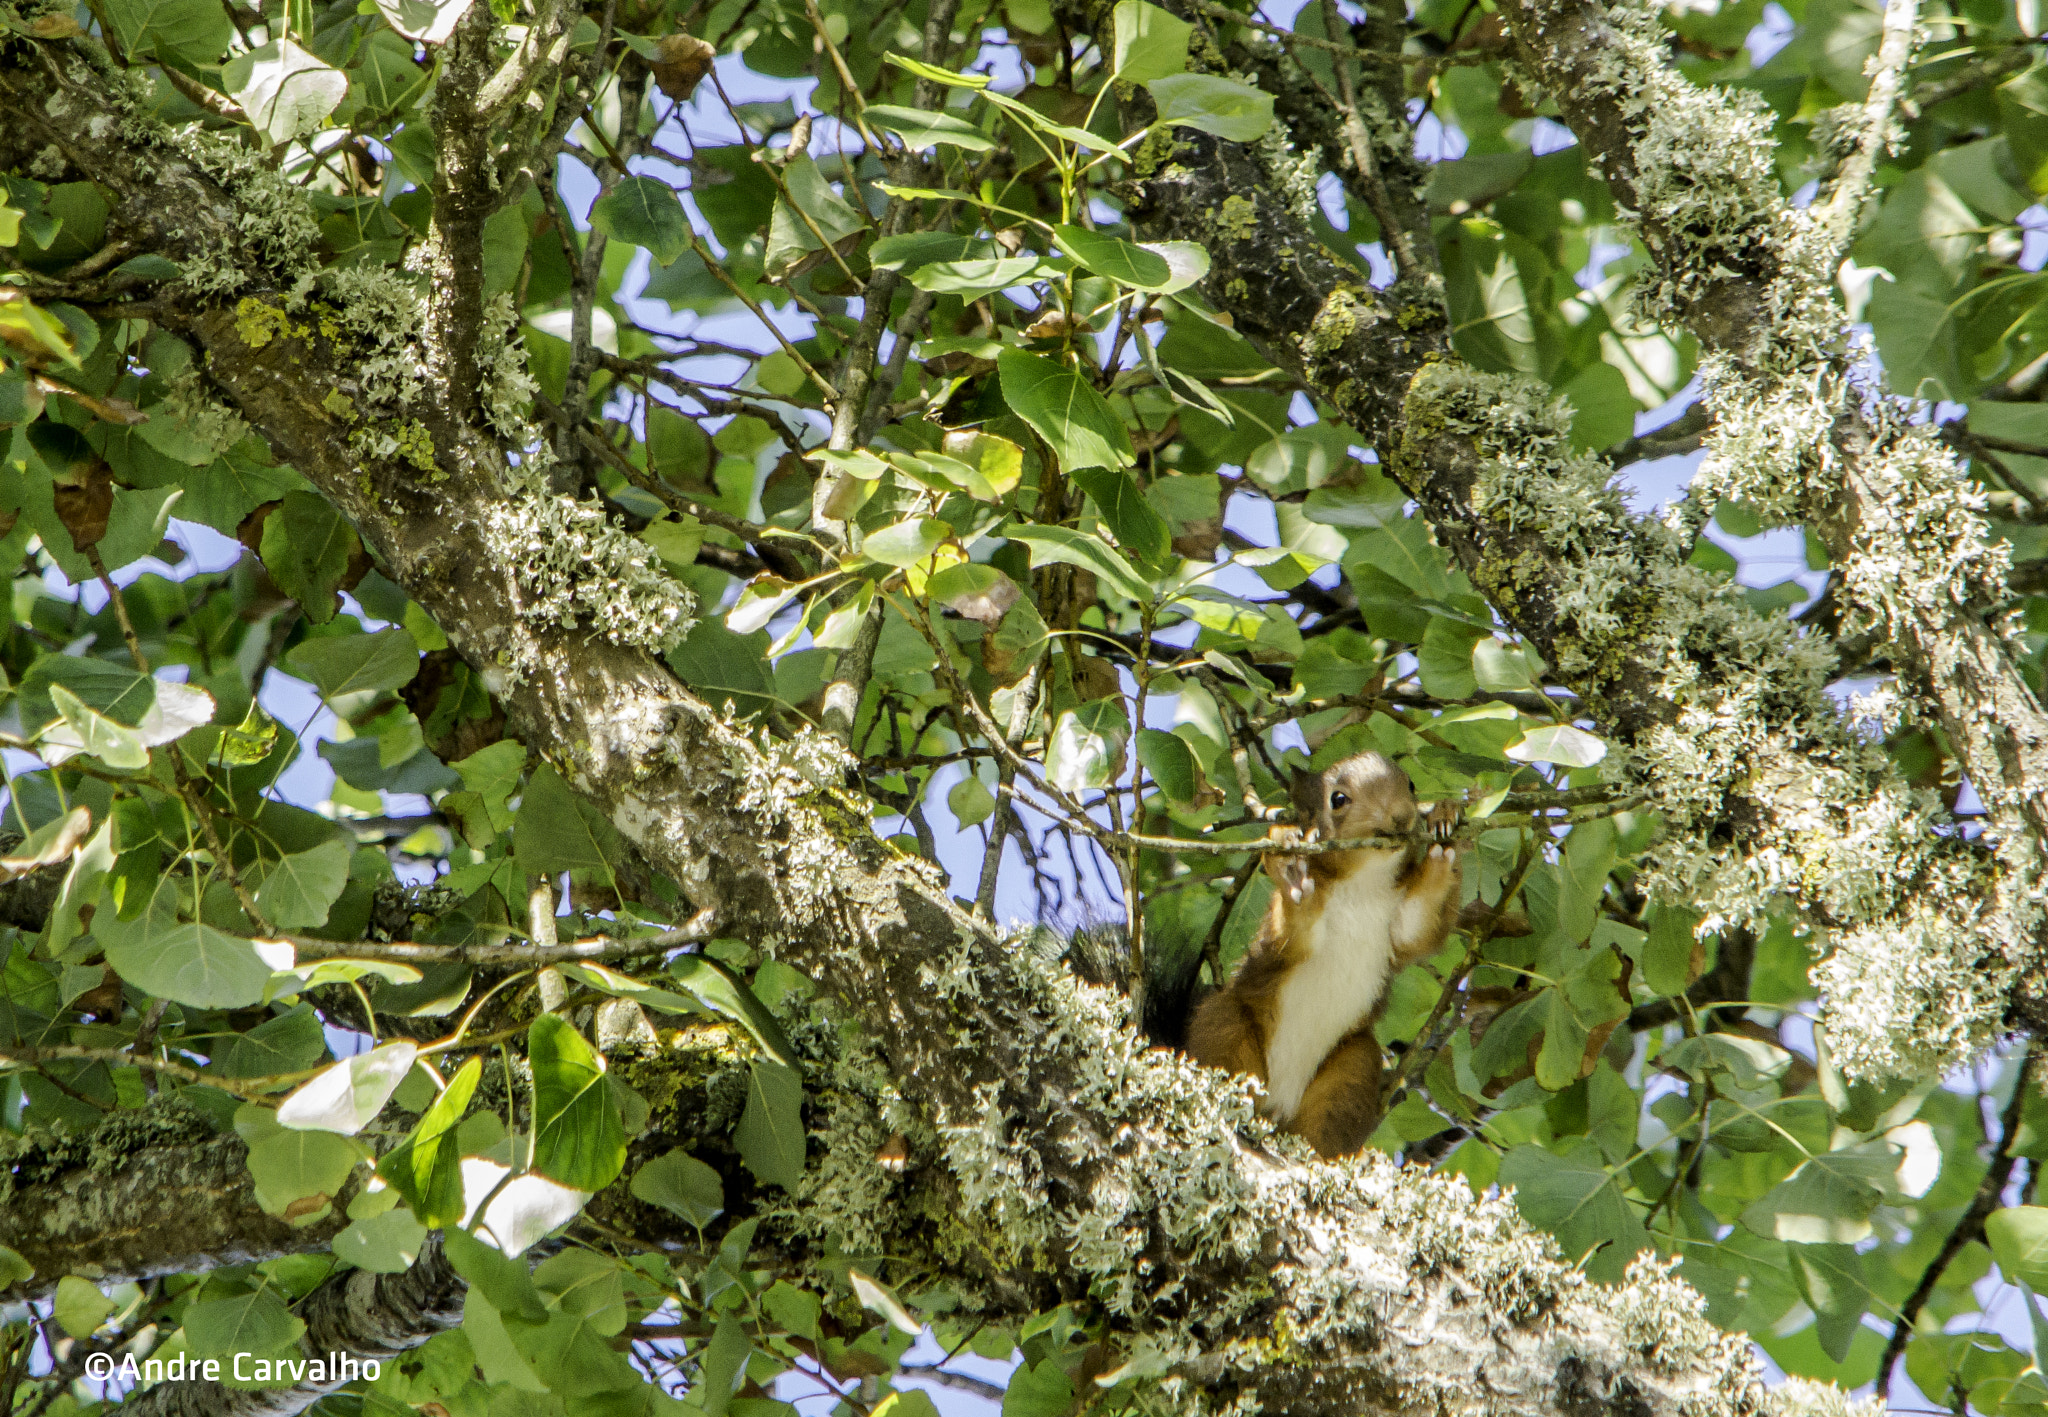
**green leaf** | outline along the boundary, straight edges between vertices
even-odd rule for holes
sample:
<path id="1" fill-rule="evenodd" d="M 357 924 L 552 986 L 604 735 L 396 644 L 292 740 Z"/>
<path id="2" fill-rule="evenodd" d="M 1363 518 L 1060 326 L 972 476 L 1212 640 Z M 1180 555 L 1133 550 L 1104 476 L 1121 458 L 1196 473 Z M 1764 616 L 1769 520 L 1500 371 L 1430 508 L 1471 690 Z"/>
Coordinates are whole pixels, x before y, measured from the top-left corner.
<path id="1" fill-rule="evenodd" d="M 1659 995 L 1672 996 L 1683 992 L 1695 976 L 1696 928 L 1701 917 L 1699 913 L 1676 905 L 1659 905 L 1638 961 L 1641 967 L 1640 978 L 1645 986 Z"/>
<path id="2" fill-rule="evenodd" d="M 1070 793 L 1105 787 L 1122 774 L 1129 727 L 1121 697 L 1095 700 L 1060 715 L 1044 758 L 1047 780 Z"/>
<path id="3" fill-rule="evenodd" d="M 461 1223 L 465 1210 L 460 1150 L 454 1135 L 481 1077 L 482 1059 L 474 1056 L 458 1071 L 405 1140 L 379 1160 L 376 1172 L 401 1195 L 421 1223 L 435 1229 Z"/>
<path id="4" fill-rule="evenodd" d="M 867 535 L 861 542 L 861 552 L 873 560 L 898 568 L 909 567 L 927 560 L 952 533 L 952 527 L 936 518 L 915 517 L 887 526 Z"/>
<path id="5" fill-rule="evenodd" d="M 610 885 L 614 880 L 611 863 L 622 847 L 615 827 L 574 795 L 553 767 L 544 764 L 531 773 L 515 822 L 515 860 L 529 876 L 546 878 L 567 870 Z"/>
<path id="6" fill-rule="evenodd" d="M 1139 761 L 1166 796 L 1177 805 L 1185 808 L 1194 806 L 1201 793 L 1203 782 L 1200 768 L 1187 741 L 1173 734 L 1153 729 L 1141 729 L 1137 736 Z"/>
<path id="7" fill-rule="evenodd" d="M 1034 1364 L 1021 1365 L 1011 1376 L 1002 1400 L 1001 1417 L 1059 1417 L 1075 1408 L 1075 1396 L 1072 1383 L 1064 1367 L 1053 1357 L 1047 1357 Z"/>
<path id="8" fill-rule="evenodd" d="M 296 1342 L 304 1332 L 305 1324 L 291 1314 L 275 1290 L 265 1285 L 243 1295 L 192 1304 L 184 1311 L 183 1322 L 187 1350 L 193 1357 L 219 1357 L 225 1359 L 240 1353 L 265 1356 Z"/>
<path id="9" fill-rule="evenodd" d="M 822 1302 L 817 1295 L 783 1281 L 778 1281 L 761 1296 L 762 1306 L 776 1323 L 789 1332 L 817 1342 L 819 1335 L 818 1325 L 822 1312 Z"/>
<path id="10" fill-rule="evenodd" d="M 947 793 L 947 806 L 962 829 L 971 828 L 986 820 L 993 812 L 996 798 L 971 770 Z"/>
<path id="11" fill-rule="evenodd" d="M 928 79 L 945 86 L 981 90 L 986 88 L 992 81 L 988 74 L 958 73 L 890 52 L 884 56 L 888 62 L 920 78 Z"/>
<path id="12" fill-rule="evenodd" d="M 301 1086 L 278 1107 L 277 1122 L 288 1129 L 319 1130 L 354 1135 L 380 1112 L 412 1068 L 418 1045 L 401 1039 L 342 1060 Z"/>
<path id="13" fill-rule="evenodd" d="M 1501 1161 L 1499 1179 L 1503 1186 L 1514 1186 L 1516 1205 L 1530 1223 L 1557 1235 L 1569 1263 L 1585 1257 L 1584 1270 L 1591 1278 L 1608 1283 L 1618 1282 L 1638 1251 L 1652 1247 L 1647 1230 L 1605 1164 L 1598 1147 L 1583 1137 L 1570 1139 L 1561 1155 L 1531 1143 L 1516 1147 Z"/>
<path id="14" fill-rule="evenodd" d="M 972 237 L 941 231 L 928 232 L 907 232 L 880 238 L 874 242 L 869 252 L 870 265 L 877 270 L 890 269 L 912 271 L 930 263 L 991 258 L 994 249 L 992 243 Z M 867 111 L 872 114 L 877 110 L 872 107 Z"/>
<path id="15" fill-rule="evenodd" d="M 1191 127 L 1232 142 L 1249 143 L 1261 138 L 1273 121 L 1273 97 L 1258 89 L 1210 74 L 1175 74 L 1153 80 L 1145 85 L 1156 102 L 1160 123 Z"/>
<path id="16" fill-rule="evenodd" d="M 706 1417 L 722 1417 L 731 1402 L 733 1394 L 744 1377 L 748 1358 L 753 1350 L 745 1326 L 736 1314 L 726 1313 L 719 1318 L 711 1338 L 704 1346 L 696 1384 L 691 1397 L 698 1400 Z"/>
<path id="17" fill-rule="evenodd" d="M 1986 1242 L 2005 1277 L 2037 1289 L 2048 1286 L 2048 1207 L 2020 1206 L 1999 1208 L 1987 1218 L 1984 1225 Z"/>
<path id="18" fill-rule="evenodd" d="M 1444 700 L 1461 700 L 1477 694 L 1478 686 L 1473 669 L 1473 649 L 1482 636 L 1472 627 L 1442 616 L 1431 616 L 1417 655 L 1424 689 L 1432 696 Z"/>
<path id="19" fill-rule="evenodd" d="M 1140 565 L 1164 569 L 1171 559 L 1171 533 L 1164 519 L 1147 502 L 1133 477 L 1124 470 L 1093 466 L 1070 469 L 1071 480 L 1083 489 L 1094 502 L 1103 521 L 1111 529 L 1123 550 Z"/>
<path id="20" fill-rule="evenodd" d="M 1053 272 L 1036 256 L 943 260 L 920 265 L 911 274 L 912 283 L 920 289 L 937 294 L 953 294 L 970 303 L 1011 288 L 1049 277 Z"/>
<path id="21" fill-rule="evenodd" d="M 805 1164 L 806 1140 L 802 1117 L 803 1087 L 795 1069 L 758 1057 L 750 1066 L 748 1098 L 742 1117 L 732 1136 L 743 1162 L 760 1181 L 794 1191 L 800 1180 Z"/>
<path id="22" fill-rule="evenodd" d="M 266 869 L 255 889 L 256 902 L 265 919 L 275 928 L 287 930 L 323 927 L 349 879 L 353 848 L 349 842 L 336 839 L 282 858 Z"/>
<path id="23" fill-rule="evenodd" d="M 591 206 L 590 224 L 612 238 L 644 247 L 657 265 L 670 265 L 691 248 L 689 219 L 676 192 L 665 183 L 649 177 L 628 177 Z"/>
<path id="24" fill-rule="evenodd" d="M 699 1230 L 707 1226 L 723 1211 L 724 1197 L 721 1179 L 714 1169 L 680 1149 L 673 1149 L 639 1167 L 629 1186 L 631 1194 L 644 1202 L 670 1210 Z"/>
<path id="25" fill-rule="evenodd" d="M 1172 294 L 1194 285 L 1208 274 L 1211 264 L 1208 250 L 1198 243 L 1189 241 L 1139 242 L 1139 249 L 1158 256 L 1166 262 L 1170 272 L 1166 282 L 1155 288 L 1157 293 Z M 1233 417 L 1228 408 L 1191 376 L 1172 369 L 1162 369 L 1177 401 L 1195 404 L 1218 416 L 1227 424 Z"/>
<path id="26" fill-rule="evenodd" d="M 1055 246 L 1079 265 L 1095 274 L 1127 286 L 1145 290 L 1160 290 L 1172 281 L 1175 272 L 1163 256 L 1127 241 L 1079 226 L 1059 225 L 1052 228 Z"/>
<path id="27" fill-rule="evenodd" d="M 176 61 L 190 68 L 215 62 L 234 38 L 235 32 L 224 9 L 206 0 L 110 0 L 104 13 L 131 62 L 153 57 Z"/>
<path id="28" fill-rule="evenodd" d="M 54 1315 L 67 1333 L 78 1339 L 88 1338 L 114 1310 L 115 1304 L 92 1282 L 76 1275 L 66 1275 L 59 1280 L 54 1299 Z"/>
<path id="29" fill-rule="evenodd" d="M 1740 1213 L 1739 1220 L 1756 1235 L 1798 1243 L 1857 1244 L 1873 1232 L 1868 1218 L 1882 1198 L 1879 1186 L 1889 1184 L 1896 1169 L 1897 1157 L 1832 1152 L 1812 1157 Z"/>
<path id="30" fill-rule="evenodd" d="M 318 128 L 348 95 L 348 77 L 288 39 L 278 39 L 236 57 L 223 71 L 223 82 L 270 145 L 284 143 Z"/>
<path id="31" fill-rule="evenodd" d="M 1603 759 L 1607 750 L 1605 743 L 1587 732 L 1569 725 L 1547 725 L 1529 730 L 1522 738 L 1505 749 L 1506 756 L 1519 762 L 1545 762 L 1572 767 L 1592 766 Z"/>
<path id="32" fill-rule="evenodd" d="M 332 620 L 339 606 L 338 589 L 359 544 L 352 529 L 334 508 L 316 493 L 298 491 L 287 494 L 264 520 L 260 546 L 261 559 L 278 587 L 300 604 L 311 621 L 320 625 Z"/>
<path id="33" fill-rule="evenodd" d="M 782 171 L 788 195 L 775 203 L 763 265 L 770 280 L 789 280 L 827 259 L 826 244 L 845 255 L 869 225 L 867 218 L 832 189 L 813 159 L 806 155 L 792 159 Z"/>
<path id="34" fill-rule="evenodd" d="M 407 38 L 438 46 L 448 41 L 457 23 L 470 8 L 472 0 L 376 0 L 377 7 L 394 30 Z"/>
<path id="35" fill-rule="evenodd" d="M 290 946 L 272 948 L 268 959 L 251 940 L 228 935 L 200 922 L 166 923 L 149 910 L 131 922 L 119 922 L 117 907 L 103 893 L 94 921 L 95 933 L 104 947 L 107 961 L 125 980 L 155 997 L 196 1008 L 240 1008 L 261 1002 L 274 968 L 290 967 Z"/>
<path id="36" fill-rule="evenodd" d="M 420 646 L 404 628 L 393 627 L 373 633 L 332 636 L 304 641 L 283 658 L 285 669 L 315 686 L 327 699 L 346 694 L 394 690 L 414 679 L 420 664 Z"/>
<path id="37" fill-rule="evenodd" d="M 1102 395 L 1075 371 L 1051 360 L 1007 348 L 998 357 L 998 371 L 1004 400 L 1046 440 L 1067 470 L 1092 466 L 1125 467 L 1135 460 L 1127 430 Z"/>
<path id="38" fill-rule="evenodd" d="M 96 758 L 111 769 L 132 770 L 148 766 L 149 755 L 137 732 L 94 711 L 62 684 L 51 684 L 49 694 L 62 719 L 62 727 L 54 727 L 43 736 L 44 756 L 53 766 L 79 753 Z"/>
<path id="39" fill-rule="evenodd" d="M 529 1056 L 534 1082 L 534 1169 L 563 1185 L 594 1193 L 610 1183 L 624 1167 L 626 1139 L 617 1103 L 604 1083 L 605 1061 L 570 1024 L 555 1014 L 543 1014 L 535 1019 L 529 1030 Z"/>
<path id="40" fill-rule="evenodd" d="M 721 964 L 702 955 L 680 955 L 666 966 L 671 978 L 706 1007 L 742 1025 L 763 1053 L 777 1063 L 795 1069 L 795 1054 L 776 1019 L 750 990 Z"/>
<path id="41" fill-rule="evenodd" d="M 1471 669 L 1478 689 L 1490 692 L 1513 692 L 1530 688 L 1534 680 L 1524 647 L 1505 643 L 1489 636 L 1474 642 L 1471 654 Z"/>
<path id="42" fill-rule="evenodd" d="M 891 1290 L 856 1269 L 849 1269 L 848 1277 L 857 1299 L 862 1307 L 886 1319 L 893 1328 L 907 1336 L 914 1337 L 922 1332 L 922 1325 L 909 1313 Z"/>
<path id="43" fill-rule="evenodd" d="M 241 1079 L 264 1078 L 303 1071 L 315 1065 L 327 1052 L 321 1021 L 310 1005 L 300 1004 L 283 1013 L 269 1018 L 233 1040 L 219 1054 L 212 1069 L 225 1077 Z"/>
<path id="44" fill-rule="evenodd" d="M 331 1212 L 333 1198 L 342 1190 L 355 1167 L 367 1157 L 367 1149 L 352 1139 L 327 1132 L 292 1130 L 279 1127 L 269 1111 L 247 1104 L 235 1113 L 235 1127 L 248 1145 L 247 1160 L 258 1203 L 268 1213 L 281 1216 L 296 1227 L 317 1223 Z"/>
<path id="45" fill-rule="evenodd" d="M 921 149 L 938 145 L 947 145 L 978 152 L 993 150 L 995 141 L 969 121 L 949 112 L 923 110 L 892 105 L 869 105 L 863 113 L 868 121 L 903 137 L 912 149 Z"/>
<path id="46" fill-rule="evenodd" d="M 36 1275 L 34 1267 L 18 1252 L 4 1245 L 0 1245 L 0 1291 L 25 1283 Z"/>
<path id="47" fill-rule="evenodd" d="M 512 1316 L 526 1323 L 545 1323 L 548 1312 L 533 1282 L 528 1265 L 483 1242 L 465 1230 L 456 1228 L 445 1231 L 444 1244 L 450 1263 L 471 1286 L 479 1290 L 500 1314 Z"/>
<path id="48" fill-rule="evenodd" d="M 1060 563 L 1078 566 L 1094 574 L 1104 587 L 1140 604 L 1149 603 L 1154 596 L 1151 587 L 1121 555 L 1098 537 L 1067 527 L 1030 525 L 1012 525 L 1002 533 L 1010 539 L 1022 542 L 1031 548 L 1031 564 L 1034 569 L 1049 563 Z"/>
<path id="49" fill-rule="evenodd" d="M 1141 84 L 1185 71 L 1193 26 L 1145 0 L 1120 0 L 1113 13 L 1114 39 L 1113 76 L 1128 83 Z"/>
<path id="50" fill-rule="evenodd" d="M 1838 1363 L 1846 1360 L 1850 1346 L 1872 1297 L 1867 1283 L 1863 1258 L 1852 1245 L 1817 1244 L 1788 1246 L 1792 1269 L 1801 1293 L 1818 1316 L 1818 1337 L 1823 1351 Z"/>
<path id="51" fill-rule="evenodd" d="M 1791 1063 L 1791 1053 L 1778 1046 L 1739 1034 L 1718 1032 L 1698 1035 L 1684 1040 L 1661 1055 L 1662 1062 L 1702 1078 L 1709 1071 L 1724 1072 L 1742 1091 L 1753 1091 L 1784 1076 Z"/>
<path id="52" fill-rule="evenodd" d="M 429 1232 L 406 1207 L 396 1207 L 353 1221 L 332 1240 L 332 1248 L 335 1258 L 372 1273 L 396 1274 L 406 1271 L 416 1258 Z M 451 1235 L 464 1233 L 458 1230 L 446 1232 Z"/>

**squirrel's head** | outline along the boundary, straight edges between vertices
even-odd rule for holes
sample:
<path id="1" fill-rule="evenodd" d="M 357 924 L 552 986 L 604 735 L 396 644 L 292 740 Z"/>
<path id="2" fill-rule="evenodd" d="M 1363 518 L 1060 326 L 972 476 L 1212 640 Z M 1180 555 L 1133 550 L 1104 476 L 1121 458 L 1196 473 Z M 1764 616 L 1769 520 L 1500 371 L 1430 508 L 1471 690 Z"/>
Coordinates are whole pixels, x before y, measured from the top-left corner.
<path id="1" fill-rule="evenodd" d="M 1293 791 L 1299 828 L 1321 840 L 1338 840 L 1371 835 L 1406 833 L 1417 816 L 1417 803 L 1405 772 L 1378 752 L 1364 752 L 1341 761 L 1319 773 L 1301 773 L 1294 776 Z"/>

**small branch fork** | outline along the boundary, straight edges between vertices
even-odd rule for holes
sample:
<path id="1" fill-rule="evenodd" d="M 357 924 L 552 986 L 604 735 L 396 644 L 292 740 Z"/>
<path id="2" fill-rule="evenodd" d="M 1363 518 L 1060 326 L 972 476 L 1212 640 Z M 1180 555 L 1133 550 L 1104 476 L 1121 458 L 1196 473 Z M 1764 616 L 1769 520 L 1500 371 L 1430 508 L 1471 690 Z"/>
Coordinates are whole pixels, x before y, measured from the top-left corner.
<path id="1" fill-rule="evenodd" d="M 2002 1117 L 2001 1134 L 1991 1165 L 1970 1204 L 1900 1310 L 1877 1369 L 1876 1397 L 1887 1399 L 1895 1365 L 1913 1335 L 1916 1322 L 1948 1266 L 1967 1244 L 1981 1237 L 1986 1220 L 1998 1208 L 2018 1157 L 2014 1150 L 2027 1097 L 2037 1087 L 2042 1053 L 2031 1040 L 2023 1055 L 2011 1098 Z"/>

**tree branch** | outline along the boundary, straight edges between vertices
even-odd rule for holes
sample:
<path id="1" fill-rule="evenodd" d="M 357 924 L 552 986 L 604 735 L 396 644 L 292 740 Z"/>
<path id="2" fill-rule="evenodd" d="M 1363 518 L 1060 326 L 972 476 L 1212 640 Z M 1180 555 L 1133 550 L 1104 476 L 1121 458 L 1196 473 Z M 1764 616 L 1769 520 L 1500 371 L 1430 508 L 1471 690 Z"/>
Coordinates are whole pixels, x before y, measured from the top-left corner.
<path id="1" fill-rule="evenodd" d="M 160 295 L 155 317 L 194 343 L 214 383 L 360 531 L 391 575 L 491 682 L 511 728 L 730 934 L 769 945 L 862 1026 L 847 1045 L 875 1051 L 851 1072 L 889 1078 L 916 1170 L 950 1205 L 868 1184 L 811 1195 L 815 1215 L 896 1250 L 940 1223 L 951 1264 L 1001 1306 L 1042 1307 L 1093 1294 L 1112 1333 L 1152 1334 L 1211 1405 L 1399 1411 L 1417 1395 L 1563 1414 L 1621 1405 L 1642 1417 L 1760 1408 L 1763 1393 L 1747 1344 L 1708 1325 L 1691 1290 L 1643 1264 L 1620 1286 L 1592 1285 L 1502 1199 L 1476 1200 L 1462 1180 L 1402 1171 L 1380 1155 L 1325 1166 L 1253 1116 L 1246 1084 L 1142 1045 L 1115 1004 L 957 908 L 935 868 L 886 848 L 838 786 L 850 760 L 822 734 L 757 741 L 687 691 L 653 655 L 545 608 L 514 556 L 493 553 L 506 525 L 547 515 L 547 502 L 511 483 L 497 441 L 472 422 L 436 365 L 403 408 L 433 433 L 435 478 L 397 457 L 365 459 L 306 390 L 340 384 L 357 355 L 348 340 L 290 322 L 250 344 L 246 315 L 174 289 Z M 265 256 L 242 245 L 238 199 L 171 146 L 129 136 L 103 94 L 47 68 L 0 57 L 0 116 L 38 142 L 60 123 L 125 230 L 174 260 L 208 240 L 243 255 L 250 300 L 264 301 Z M 1406 331 L 1377 294 L 1357 284 L 1352 310 L 1386 309 L 1387 320 L 1340 337 L 1324 318 L 1329 357 L 1355 345 L 1401 360 L 1441 346 L 1440 315 Z M 1253 252 L 1224 243 L 1223 270 Z M 0 1226 L 32 1230 L 11 1206 Z M 1282 307 L 1301 288 L 1277 281 Z M 1312 342 L 1310 366 L 1334 370 Z"/>

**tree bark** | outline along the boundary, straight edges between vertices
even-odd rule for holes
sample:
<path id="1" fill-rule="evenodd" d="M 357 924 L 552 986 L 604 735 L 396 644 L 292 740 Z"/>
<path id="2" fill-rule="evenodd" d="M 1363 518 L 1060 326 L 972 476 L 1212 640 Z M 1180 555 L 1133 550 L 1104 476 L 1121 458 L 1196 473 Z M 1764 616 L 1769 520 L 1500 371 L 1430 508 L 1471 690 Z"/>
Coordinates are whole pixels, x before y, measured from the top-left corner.
<path id="1" fill-rule="evenodd" d="M 360 453 L 325 393 L 351 384 L 359 348 L 292 312 L 275 254 L 241 237 L 247 205 L 277 197 L 263 183 L 214 176 L 173 142 L 117 109 L 84 61 L 58 44 L 0 58 L 0 105 L 13 146 L 52 143 L 105 190 L 126 239 L 180 261 L 239 256 L 247 281 L 233 306 L 169 286 L 152 299 L 151 316 L 194 342 L 216 387 L 355 523 L 383 565 L 495 687 L 512 727 L 717 922 L 812 976 L 868 1037 L 890 1041 L 857 1067 L 951 1210 L 925 1210 L 871 1160 L 856 1168 L 861 1139 L 825 1127 L 824 1148 L 847 1161 L 804 1196 L 819 1225 L 902 1225 L 909 1205 L 955 1273 L 998 1308 L 1091 1298 L 1203 1407 L 1409 1411 L 1485 1407 L 1533 1413 L 1752 1414 L 1766 1403 L 1746 1343 L 1705 1323 L 1693 1291 L 1640 1264 L 1625 1286 L 1591 1285 L 1503 1200 L 1475 1200 L 1461 1180 L 1400 1170 L 1381 1156 L 1319 1166 L 1252 1117 L 1242 1084 L 1140 1046 L 1115 1002 L 1007 945 L 951 902 L 935 870 L 884 849 L 840 784 L 848 761 L 828 738 L 757 742 L 714 715 L 650 655 L 538 615 L 518 571 L 492 552 L 495 518 L 536 517 L 535 494 L 510 480 L 499 441 L 467 415 L 465 393 L 432 367 L 400 410 L 432 437 L 434 473 Z M 1393 359 L 1422 344 L 1392 322 L 1362 339 Z"/>

